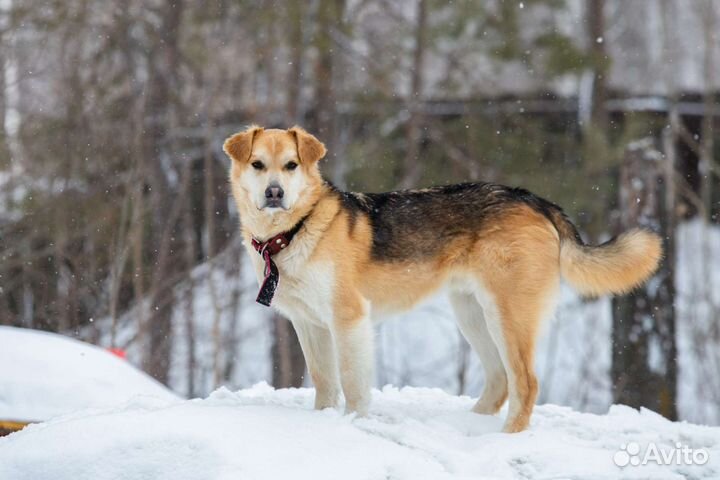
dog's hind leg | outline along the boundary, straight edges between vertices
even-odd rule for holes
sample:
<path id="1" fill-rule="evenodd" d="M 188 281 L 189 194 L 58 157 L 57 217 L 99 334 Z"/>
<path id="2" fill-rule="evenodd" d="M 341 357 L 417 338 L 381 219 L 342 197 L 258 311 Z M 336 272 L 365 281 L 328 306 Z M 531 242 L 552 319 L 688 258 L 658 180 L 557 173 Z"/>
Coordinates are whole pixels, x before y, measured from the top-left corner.
<path id="1" fill-rule="evenodd" d="M 490 297 L 487 292 L 479 292 L 477 297 L 483 307 L 488 330 L 496 345 L 508 378 L 509 388 L 509 408 L 503 431 L 509 433 L 519 432 L 527 428 L 538 392 L 538 384 L 534 371 L 534 353 L 535 339 L 543 311 L 542 299 L 537 297 Z"/>
<path id="2" fill-rule="evenodd" d="M 474 413 L 494 415 L 501 408 L 508 396 L 507 376 L 498 350 L 488 330 L 482 308 L 473 295 L 456 292 L 450 292 L 450 299 L 460 331 L 481 360 L 485 374 L 485 383 L 482 394 L 473 408 Z"/>
<path id="3" fill-rule="evenodd" d="M 509 395 L 508 415 L 503 430 L 507 432 L 518 432 L 527 428 L 538 392 L 538 384 L 534 370 L 534 353 L 536 338 L 543 318 L 553 305 L 558 290 L 560 275 L 560 249 L 558 232 L 550 221 L 541 214 L 526 206 L 518 206 L 508 209 L 493 222 L 493 229 L 485 232 L 479 237 L 469 258 L 471 266 L 478 274 L 474 288 L 475 297 L 482 307 L 488 330 L 496 346 L 507 375 Z"/>
<path id="4" fill-rule="evenodd" d="M 321 326 L 305 321 L 292 321 L 297 334 L 316 392 L 314 405 L 316 409 L 332 408 L 338 405 L 340 386 L 335 349 L 332 336 L 329 328 Z"/>

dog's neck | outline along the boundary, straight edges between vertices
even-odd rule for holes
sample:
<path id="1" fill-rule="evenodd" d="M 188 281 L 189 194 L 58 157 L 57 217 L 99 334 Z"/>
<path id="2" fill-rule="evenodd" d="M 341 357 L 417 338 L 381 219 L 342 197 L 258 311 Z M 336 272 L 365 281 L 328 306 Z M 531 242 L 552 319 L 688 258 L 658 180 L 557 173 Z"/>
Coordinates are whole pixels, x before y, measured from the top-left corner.
<path id="1" fill-rule="evenodd" d="M 259 212 L 254 215 L 252 211 L 241 212 L 241 223 L 243 232 L 255 239 L 259 241 L 264 241 L 278 234 L 289 231 L 303 219 L 309 212 L 302 212 L 294 210 L 290 212 L 280 211 L 272 213 Z"/>

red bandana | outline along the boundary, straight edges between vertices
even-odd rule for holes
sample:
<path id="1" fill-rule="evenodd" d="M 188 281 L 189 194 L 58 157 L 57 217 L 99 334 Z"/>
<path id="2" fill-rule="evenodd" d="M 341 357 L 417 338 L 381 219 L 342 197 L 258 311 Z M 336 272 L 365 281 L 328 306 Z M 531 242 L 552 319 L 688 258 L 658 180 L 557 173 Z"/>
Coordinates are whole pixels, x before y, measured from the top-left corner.
<path id="1" fill-rule="evenodd" d="M 264 276 L 256 301 L 261 304 L 266 306 L 270 306 L 279 282 L 279 271 L 272 257 L 289 245 L 292 239 L 302 226 L 304 222 L 304 218 L 290 230 L 276 235 L 263 243 L 252 237 L 252 244 L 256 251 L 262 256 L 265 263 Z"/>

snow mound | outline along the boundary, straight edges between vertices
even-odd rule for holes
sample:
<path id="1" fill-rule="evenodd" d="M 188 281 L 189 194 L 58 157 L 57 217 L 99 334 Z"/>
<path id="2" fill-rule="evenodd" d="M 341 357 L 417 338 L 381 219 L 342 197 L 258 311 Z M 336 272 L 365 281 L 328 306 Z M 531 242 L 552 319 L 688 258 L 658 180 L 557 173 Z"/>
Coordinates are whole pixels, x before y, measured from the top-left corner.
<path id="1" fill-rule="evenodd" d="M 59 335 L 35 330 L 0 326 L 0 420 L 37 421 L 87 408 L 108 407 L 123 404 L 137 396 L 148 396 L 173 401 L 178 397 L 152 378 L 134 368 L 129 363 L 98 347 Z"/>
<path id="2" fill-rule="evenodd" d="M 607 415 L 582 414 L 565 407 L 546 405 L 537 407 L 529 431 L 511 435 L 500 433 L 503 416 L 483 416 L 469 412 L 474 401 L 468 397 L 454 397 L 436 389 L 387 387 L 374 393 L 369 417 L 344 416 L 337 410 L 312 411 L 312 389 L 275 390 L 263 383 L 252 388 L 234 393 L 222 387 L 203 400 L 178 401 L 136 400 L 122 407 L 61 417 L 42 424 L 36 424 L 0 440 L 0 478 L 69 480 L 88 479 L 283 479 L 436 479 L 585 478 L 602 479 L 639 478 L 667 479 L 720 477 L 720 428 L 670 422 L 649 411 L 613 406 Z M 633 441 L 643 446 L 652 441 L 661 449 L 675 449 L 678 442 L 707 451 L 709 459 L 704 465 L 674 465 L 615 466 L 613 459 L 623 445 Z"/>

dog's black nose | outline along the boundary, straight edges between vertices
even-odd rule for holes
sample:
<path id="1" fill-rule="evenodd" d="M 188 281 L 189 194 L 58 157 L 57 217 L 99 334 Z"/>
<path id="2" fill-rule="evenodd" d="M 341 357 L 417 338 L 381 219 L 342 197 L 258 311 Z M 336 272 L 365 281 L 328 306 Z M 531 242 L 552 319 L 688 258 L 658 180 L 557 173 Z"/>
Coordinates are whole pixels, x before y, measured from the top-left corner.
<path id="1" fill-rule="evenodd" d="M 284 190 L 277 184 L 270 184 L 265 191 L 265 198 L 269 200 L 275 200 L 282 199 L 284 195 Z"/>

